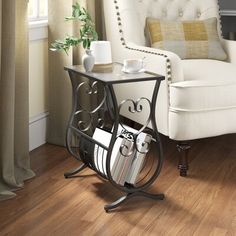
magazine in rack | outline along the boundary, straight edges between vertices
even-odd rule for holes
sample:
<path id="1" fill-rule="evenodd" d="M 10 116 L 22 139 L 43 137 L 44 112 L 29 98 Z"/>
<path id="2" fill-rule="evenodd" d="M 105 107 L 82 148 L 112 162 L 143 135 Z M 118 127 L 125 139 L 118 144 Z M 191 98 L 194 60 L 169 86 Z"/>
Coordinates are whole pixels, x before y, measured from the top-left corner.
<path id="1" fill-rule="evenodd" d="M 112 178 L 117 183 L 123 186 L 126 183 L 132 184 L 134 185 L 141 170 L 145 159 L 147 147 L 151 142 L 152 136 L 143 132 L 138 135 L 137 142 L 137 147 L 139 152 L 135 149 L 134 144 L 132 133 L 133 135 L 139 131 L 127 126 L 123 126 L 119 125 L 118 130 L 118 137 L 114 145 L 111 157 L 110 165 Z M 95 145 L 94 150 L 94 163 L 96 168 L 101 172 L 107 176 L 106 167 L 106 163 L 107 151 L 98 145 Z M 104 145 L 108 147 L 111 139 L 112 134 L 97 127 L 92 138 L 100 142 Z"/>

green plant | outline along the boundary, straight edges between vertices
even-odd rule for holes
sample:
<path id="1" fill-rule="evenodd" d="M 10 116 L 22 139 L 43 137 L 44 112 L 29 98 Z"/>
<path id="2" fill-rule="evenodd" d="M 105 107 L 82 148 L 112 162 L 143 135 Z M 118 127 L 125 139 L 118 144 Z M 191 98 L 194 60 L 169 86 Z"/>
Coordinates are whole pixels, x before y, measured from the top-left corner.
<path id="1" fill-rule="evenodd" d="M 77 20 L 81 22 L 80 31 L 80 36 L 78 37 L 70 36 L 66 36 L 65 39 L 61 40 L 54 40 L 56 41 L 50 45 L 52 46 L 49 50 L 56 51 L 64 51 L 67 55 L 70 48 L 71 47 L 78 46 L 81 42 L 82 44 L 84 49 L 89 49 L 92 41 L 94 41 L 98 40 L 98 35 L 95 29 L 95 25 L 92 20 L 90 15 L 85 8 L 81 7 L 78 2 L 76 4 L 72 6 L 73 11 L 72 12 L 72 16 L 70 17 L 66 17 L 65 20 L 67 21 L 71 21 Z"/>

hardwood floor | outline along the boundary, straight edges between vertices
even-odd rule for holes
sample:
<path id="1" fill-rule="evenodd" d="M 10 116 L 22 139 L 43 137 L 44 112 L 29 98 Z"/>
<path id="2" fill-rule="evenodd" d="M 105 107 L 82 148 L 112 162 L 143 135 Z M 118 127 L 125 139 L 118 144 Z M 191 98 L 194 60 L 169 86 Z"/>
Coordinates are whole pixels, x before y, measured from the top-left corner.
<path id="1" fill-rule="evenodd" d="M 72 168 L 78 166 L 77 162 L 69 156 L 65 149 L 57 146 L 49 145 L 44 145 L 31 153 L 32 167 L 37 175 L 34 179 L 27 181 L 24 188 L 17 191 L 17 197 L 12 200 L 0 202 L 0 235 L 40 236 L 53 235 L 61 236 L 86 235 L 110 236 L 117 235 L 147 235 L 160 236 L 164 235 L 197 236 L 219 236 L 223 235 L 236 236 L 236 135 L 229 135 L 220 137 L 196 141 L 192 143 L 192 148 L 190 152 L 190 169 L 188 178 L 179 177 L 176 167 L 178 161 L 175 143 L 164 138 L 164 144 L 165 162 L 160 176 L 150 190 L 157 193 L 164 192 L 166 197 L 164 201 L 155 201 L 143 198 L 132 199 L 115 211 L 108 214 L 103 211 L 104 204 L 114 201 L 121 194 L 110 185 L 99 178 L 90 170 L 86 169 L 82 172 L 80 178 L 64 179 L 63 173 Z"/>

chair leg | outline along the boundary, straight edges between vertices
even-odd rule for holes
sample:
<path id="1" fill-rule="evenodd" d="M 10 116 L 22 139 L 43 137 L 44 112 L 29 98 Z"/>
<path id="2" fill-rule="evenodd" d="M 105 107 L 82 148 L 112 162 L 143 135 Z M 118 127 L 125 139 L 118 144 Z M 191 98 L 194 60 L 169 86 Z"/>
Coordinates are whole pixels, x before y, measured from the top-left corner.
<path id="1" fill-rule="evenodd" d="M 177 148 L 180 154 L 178 168 L 180 171 L 180 176 L 185 177 L 187 176 L 188 166 L 188 155 L 189 149 L 192 147 L 188 144 L 190 143 L 185 142 L 181 142 L 177 144 Z"/>

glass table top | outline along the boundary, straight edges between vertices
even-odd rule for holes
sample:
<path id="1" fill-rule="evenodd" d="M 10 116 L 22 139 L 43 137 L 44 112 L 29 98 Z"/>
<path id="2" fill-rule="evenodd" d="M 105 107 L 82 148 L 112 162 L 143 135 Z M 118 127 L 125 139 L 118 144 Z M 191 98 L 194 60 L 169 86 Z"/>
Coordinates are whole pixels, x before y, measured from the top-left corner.
<path id="1" fill-rule="evenodd" d="M 78 74 L 85 77 L 90 78 L 94 80 L 106 83 L 114 84 L 119 83 L 128 83 L 141 81 L 160 80 L 164 80 L 164 76 L 147 71 L 134 73 L 127 73 L 122 71 L 123 67 L 124 66 L 120 63 L 112 63 L 111 67 L 109 68 L 103 69 L 99 69 L 99 71 L 86 72 L 83 66 L 82 65 L 78 65 L 65 67 L 65 71 L 66 70 L 70 72 Z"/>

